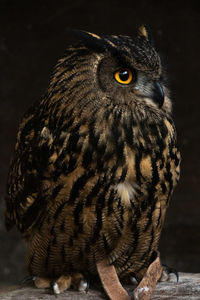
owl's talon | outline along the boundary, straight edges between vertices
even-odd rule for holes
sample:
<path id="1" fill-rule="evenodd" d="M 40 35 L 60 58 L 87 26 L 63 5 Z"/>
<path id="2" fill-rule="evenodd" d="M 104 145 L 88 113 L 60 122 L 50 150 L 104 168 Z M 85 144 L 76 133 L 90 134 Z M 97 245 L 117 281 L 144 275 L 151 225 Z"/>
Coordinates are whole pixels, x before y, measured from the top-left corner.
<path id="1" fill-rule="evenodd" d="M 57 282 L 53 282 L 51 285 L 52 287 L 53 293 L 56 295 L 60 294 L 60 290 L 58 285 Z"/>
<path id="2" fill-rule="evenodd" d="M 170 267 L 164 264 L 161 266 L 163 266 L 163 270 L 162 275 L 160 279 L 160 281 L 167 281 L 169 280 L 169 276 L 170 274 L 174 274 L 176 277 L 177 283 L 179 280 L 179 274 L 176 269 Z"/>
<path id="3" fill-rule="evenodd" d="M 87 280 L 83 279 L 82 279 L 79 284 L 78 289 L 79 292 L 83 292 L 87 293 L 89 289 L 89 282 Z"/>
<path id="4" fill-rule="evenodd" d="M 21 285 L 23 285 L 31 281 L 34 281 L 36 278 L 36 276 L 30 275 L 32 276 L 28 276 L 24 278 L 21 282 Z"/>
<path id="5" fill-rule="evenodd" d="M 133 285 L 134 284 L 137 283 L 137 284 L 140 283 L 141 280 L 136 276 L 134 272 L 131 272 L 129 275 L 129 279 Z"/>

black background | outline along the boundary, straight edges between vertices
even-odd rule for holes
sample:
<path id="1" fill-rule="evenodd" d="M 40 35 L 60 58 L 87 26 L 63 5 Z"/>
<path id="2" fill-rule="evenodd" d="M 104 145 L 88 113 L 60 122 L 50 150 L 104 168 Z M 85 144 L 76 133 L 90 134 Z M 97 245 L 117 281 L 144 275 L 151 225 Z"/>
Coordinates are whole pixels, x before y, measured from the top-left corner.
<path id="1" fill-rule="evenodd" d="M 103 0 L 99 1 L 69 0 L 46 1 L 38 0 L 17 1 L 0 0 L 0 136 L 1 140 L 0 149 L 0 285 L 16 283 L 24 276 L 24 245 L 16 228 L 7 234 L 4 225 L 4 198 L 6 178 L 11 154 L 13 150 L 19 120 L 31 103 L 41 97 L 48 85 L 50 74 L 58 58 L 62 56 L 66 47 L 72 39 L 71 28 L 87 30 L 99 34 L 119 34 L 134 35 L 138 25 L 145 23 L 150 27 L 157 47 L 166 64 L 174 107 L 174 115 L 182 157 L 181 180 L 172 200 L 167 215 L 160 246 L 163 262 L 178 269 L 179 271 L 200 272 L 200 191 L 200 127 L 199 122 L 200 114 L 199 110 L 200 106 L 199 88 L 200 84 L 200 61 L 199 57 L 200 49 L 200 18 L 199 1 L 167 1 L 129 0 L 113 1 Z"/>

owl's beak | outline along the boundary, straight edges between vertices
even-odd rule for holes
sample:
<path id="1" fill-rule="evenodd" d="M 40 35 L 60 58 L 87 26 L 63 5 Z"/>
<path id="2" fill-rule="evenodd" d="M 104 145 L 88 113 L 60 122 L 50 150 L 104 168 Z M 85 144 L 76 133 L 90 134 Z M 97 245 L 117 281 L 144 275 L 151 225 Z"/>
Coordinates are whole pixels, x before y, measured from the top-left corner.
<path id="1" fill-rule="evenodd" d="M 153 94 L 153 98 L 156 103 L 158 103 L 159 107 L 160 108 L 161 108 L 164 102 L 164 97 L 165 97 L 163 88 L 159 81 L 154 81 L 154 87 Z"/>

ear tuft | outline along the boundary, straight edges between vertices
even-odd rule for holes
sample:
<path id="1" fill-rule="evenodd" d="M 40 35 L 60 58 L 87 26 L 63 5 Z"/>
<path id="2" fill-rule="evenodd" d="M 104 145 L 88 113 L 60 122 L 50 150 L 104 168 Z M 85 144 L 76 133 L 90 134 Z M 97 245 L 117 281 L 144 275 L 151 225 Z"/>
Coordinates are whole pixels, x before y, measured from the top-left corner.
<path id="1" fill-rule="evenodd" d="M 87 38 L 96 39 L 101 39 L 101 37 L 99 35 L 89 32 L 82 30 L 73 29 L 72 31 L 73 31 L 75 35 L 81 39 L 89 39 Z"/>
<path id="2" fill-rule="evenodd" d="M 143 37 L 151 43 L 152 40 L 149 28 L 145 25 L 141 25 L 138 29 L 138 36 L 139 36 Z"/>
<path id="3" fill-rule="evenodd" d="M 102 37 L 96 34 L 89 32 L 80 30 L 76 30 L 74 29 L 73 31 L 76 36 L 88 47 L 92 49 L 94 49 L 98 51 L 103 51 L 104 47 L 104 45 Z"/>

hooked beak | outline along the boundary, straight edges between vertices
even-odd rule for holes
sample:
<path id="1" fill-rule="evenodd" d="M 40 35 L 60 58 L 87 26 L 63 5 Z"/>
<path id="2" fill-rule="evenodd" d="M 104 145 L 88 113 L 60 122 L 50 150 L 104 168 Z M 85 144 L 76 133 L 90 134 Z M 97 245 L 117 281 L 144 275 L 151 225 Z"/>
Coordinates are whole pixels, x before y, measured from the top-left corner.
<path id="1" fill-rule="evenodd" d="M 154 81 L 153 97 L 153 99 L 157 104 L 158 102 L 159 108 L 161 108 L 164 102 L 164 97 L 165 97 L 163 88 L 159 81 Z"/>

